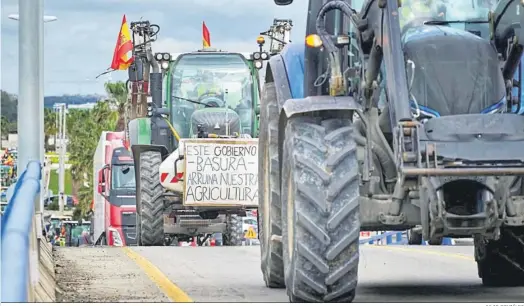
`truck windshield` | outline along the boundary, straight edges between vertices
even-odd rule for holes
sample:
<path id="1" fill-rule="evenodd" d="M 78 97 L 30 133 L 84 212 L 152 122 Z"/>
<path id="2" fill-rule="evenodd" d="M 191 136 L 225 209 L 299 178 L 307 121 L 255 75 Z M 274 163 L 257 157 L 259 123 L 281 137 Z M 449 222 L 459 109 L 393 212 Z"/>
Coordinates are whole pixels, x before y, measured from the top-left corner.
<path id="1" fill-rule="evenodd" d="M 251 127 L 251 114 L 253 110 L 253 79 L 247 62 L 240 54 L 226 53 L 203 53 L 199 54 L 190 54 L 182 55 L 172 70 L 172 80 L 171 93 L 173 112 L 173 124 L 182 137 L 189 137 L 189 119 L 194 111 L 205 107 L 205 105 L 193 103 L 183 99 L 188 99 L 216 107 L 226 107 L 238 113 L 242 121 L 242 126 Z"/>
<path id="2" fill-rule="evenodd" d="M 133 165 L 112 165 L 112 172 L 111 185 L 112 189 L 133 189 L 136 187 L 135 182 L 135 171 Z"/>
<path id="3" fill-rule="evenodd" d="M 420 22 L 434 20 L 455 22 L 466 21 L 487 21 L 489 11 L 494 8 L 497 2 L 496 0 L 411 0 L 402 1 L 402 6 L 400 9 L 400 18 L 401 28 L 413 22 Z"/>

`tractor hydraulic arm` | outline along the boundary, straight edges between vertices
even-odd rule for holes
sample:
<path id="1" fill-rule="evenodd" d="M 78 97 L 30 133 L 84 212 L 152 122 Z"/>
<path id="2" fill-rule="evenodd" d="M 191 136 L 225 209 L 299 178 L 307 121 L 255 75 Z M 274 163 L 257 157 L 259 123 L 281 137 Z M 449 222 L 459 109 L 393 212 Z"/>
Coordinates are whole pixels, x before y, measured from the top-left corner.
<path id="1" fill-rule="evenodd" d="M 492 26 L 493 40 L 498 52 L 504 56 L 503 76 L 505 80 L 512 80 L 519 65 L 523 54 L 524 54 L 524 29 L 522 29 L 524 22 L 524 14 L 519 14 L 520 9 L 524 9 L 524 5 L 522 1 L 518 0 L 502 0 L 497 5 L 490 17 Z M 517 7 L 522 5 L 522 8 Z"/>

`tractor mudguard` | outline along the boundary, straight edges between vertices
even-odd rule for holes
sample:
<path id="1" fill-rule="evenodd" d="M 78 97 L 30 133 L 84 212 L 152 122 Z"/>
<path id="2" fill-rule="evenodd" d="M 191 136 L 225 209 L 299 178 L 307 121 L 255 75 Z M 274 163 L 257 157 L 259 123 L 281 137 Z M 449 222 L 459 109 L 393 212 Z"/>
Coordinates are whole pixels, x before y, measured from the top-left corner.
<path id="1" fill-rule="evenodd" d="M 288 119 L 298 115 L 315 112 L 332 110 L 337 111 L 354 111 L 361 112 L 361 107 L 352 97 L 346 96 L 341 97 L 323 96 L 312 96 L 307 98 L 297 99 L 289 99 L 285 101 L 280 112 L 278 134 L 279 132 L 278 141 L 278 153 L 280 164 L 283 165 L 282 156 L 283 158 L 283 150 L 284 134 L 287 124 Z M 280 168 L 280 179 L 282 179 L 282 166 Z"/>
<path id="2" fill-rule="evenodd" d="M 287 44 L 280 54 L 271 56 L 267 66 L 266 75 L 266 82 L 273 81 L 276 87 L 279 106 L 282 108 L 285 101 L 292 98 L 296 99 L 304 97 L 304 54 L 305 46 L 302 44 Z"/>
<path id="3" fill-rule="evenodd" d="M 143 152 L 147 152 L 152 151 L 160 152 L 163 160 L 169 156 L 169 152 L 165 146 L 157 145 L 132 145 L 131 147 L 135 169 L 135 178 L 137 193 L 136 199 L 140 202 L 140 195 L 138 194 L 140 189 L 140 157 Z"/>
<path id="4" fill-rule="evenodd" d="M 329 96 L 313 96 L 300 99 L 290 99 L 286 101 L 283 106 L 281 116 L 284 115 L 288 119 L 296 115 L 319 111 L 326 111 L 330 110 L 341 111 L 360 111 L 362 108 L 352 97 L 348 96 L 335 97 Z"/>
<path id="5" fill-rule="evenodd" d="M 133 154 L 133 158 L 135 165 L 135 167 L 139 167 L 139 164 L 140 156 L 143 152 L 152 151 L 160 152 L 162 156 L 162 160 L 164 160 L 169 154 L 169 153 L 166 147 L 161 145 L 132 145 L 131 148 Z"/>
<path id="6" fill-rule="evenodd" d="M 291 97 L 295 99 L 302 98 L 305 96 L 304 91 L 305 86 L 304 79 L 305 75 L 304 68 L 305 48 L 305 44 L 290 44 L 285 47 L 280 54 L 282 58 L 285 68 L 291 94 Z"/>
<path id="7" fill-rule="evenodd" d="M 266 75 L 266 82 L 274 81 L 275 86 L 276 90 L 279 109 L 281 109 L 285 101 L 292 98 L 292 95 L 284 62 L 284 60 L 280 54 L 272 56 L 269 61 L 267 66 Z"/>

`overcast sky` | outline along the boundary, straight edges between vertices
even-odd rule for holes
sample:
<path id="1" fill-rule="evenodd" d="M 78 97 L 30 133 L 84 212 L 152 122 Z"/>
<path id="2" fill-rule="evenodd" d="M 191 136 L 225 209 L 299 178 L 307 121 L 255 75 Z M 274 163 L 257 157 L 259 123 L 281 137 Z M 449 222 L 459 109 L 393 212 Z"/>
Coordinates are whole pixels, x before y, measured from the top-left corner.
<path id="1" fill-rule="evenodd" d="M 255 51 L 257 34 L 268 29 L 274 18 L 291 18 L 294 22 L 292 37 L 294 41 L 302 41 L 305 31 L 305 21 L 307 10 L 307 0 L 295 0 L 295 4 L 285 7 L 277 7 L 272 0 L 45 0 L 45 14 L 57 16 L 59 20 L 45 24 L 45 95 L 78 94 L 104 94 L 103 83 L 107 78 L 102 77 L 95 81 L 95 76 L 107 69 L 110 65 L 123 13 L 129 22 L 143 18 L 161 26 L 157 42 L 152 46 L 155 52 L 177 52 L 194 51 L 202 46 L 202 21 L 205 21 L 210 31 L 212 46 L 230 51 L 245 52 Z M 18 94 L 18 31 L 17 22 L 6 18 L 10 14 L 18 12 L 18 0 L 1 0 L 1 81 L 0 88 L 14 94 Z M 127 72 L 112 72 L 112 80 L 124 80 L 127 76 Z"/>

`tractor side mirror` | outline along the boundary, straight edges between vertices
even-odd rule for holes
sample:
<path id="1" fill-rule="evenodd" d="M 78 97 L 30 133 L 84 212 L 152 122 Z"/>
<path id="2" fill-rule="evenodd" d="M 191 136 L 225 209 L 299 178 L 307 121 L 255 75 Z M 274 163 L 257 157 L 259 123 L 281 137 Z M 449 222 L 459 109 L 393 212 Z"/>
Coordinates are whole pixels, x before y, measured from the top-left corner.
<path id="1" fill-rule="evenodd" d="M 275 4 L 281 6 L 283 6 L 288 5 L 293 3 L 293 0 L 274 0 Z"/>

